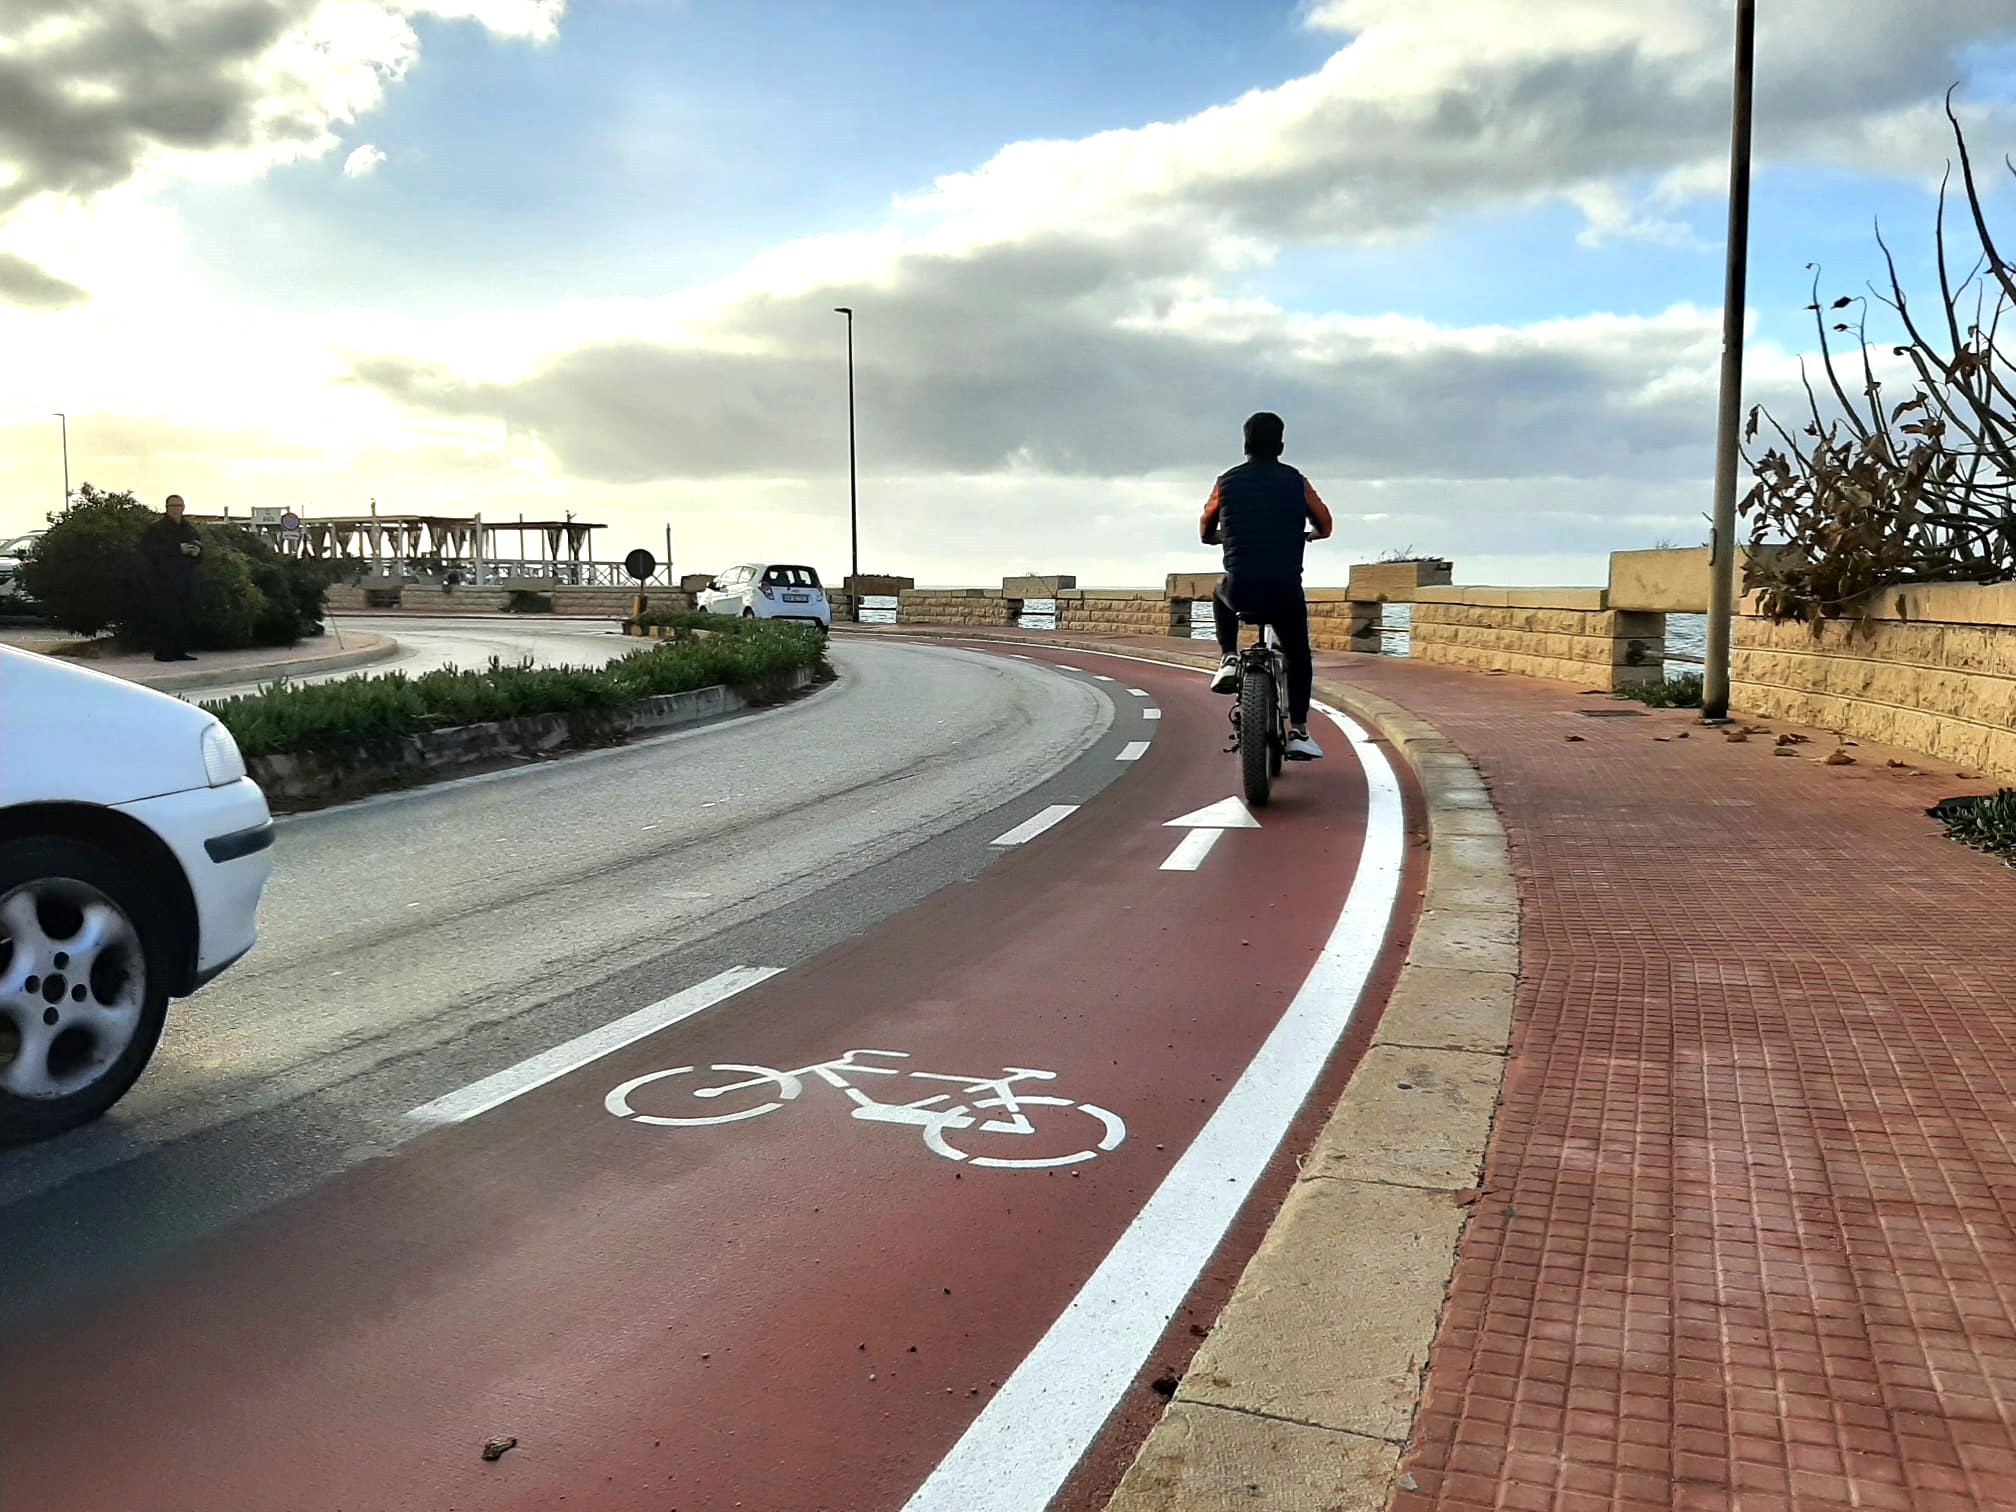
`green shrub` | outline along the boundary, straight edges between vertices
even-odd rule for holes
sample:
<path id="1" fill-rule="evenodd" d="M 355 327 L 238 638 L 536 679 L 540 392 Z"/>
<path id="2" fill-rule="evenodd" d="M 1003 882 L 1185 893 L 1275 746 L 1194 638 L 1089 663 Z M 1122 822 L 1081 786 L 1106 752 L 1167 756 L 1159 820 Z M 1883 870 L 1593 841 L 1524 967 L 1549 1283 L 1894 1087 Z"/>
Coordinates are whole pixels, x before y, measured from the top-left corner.
<path id="1" fill-rule="evenodd" d="M 158 517 L 127 492 L 112 492 L 83 484 L 66 510 L 51 517 L 50 527 L 23 568 L 23 589 L 58 627 L 94 637 L 109 630 L 128 640 L 144 640 L 149 622 L 158 610 L 155 585 L 141 554 L 142 535 Z M 197 572 L 190 642 L 206 650 L 290 644 L 321 631 L 324 599 L 333 572 L 328 564 L 284 557 L 253 531 L 233 523 L 198 527 L 204 550 Z"/>
<path id="2" fill-rule="evenodd" d="M 80 486 L 68 508 L 51 519 L 50 527 L 22 568 L 22 589 L 58 627 L 88 636 L 130 626 L 140 608 L 142 588 L 139 542 L 143 531 L 155 516 L 128 492 L 111 493 L 87 483 Z"/>
<path id="3" fill-rule="evenodd" d="M 2005 788 L 1989 796 L 1946 800 L 1927 811 L 1943 822 L 1949 837 L 1978 850 L 2000 855 L 2016 867 L 2016 789 Z"/>
<path id="4" fill-rule="evenodd" d="M 747 632 L 702 640 L 661 643 L 595 669 L 507 665 L 496 659 L 480 670 L 447 668 L 419 675 L 359 676 L 315 684 L 275 686 L 260 694 L 207 705 L 232 731 L 246 757 L 302 752 L 345 757 L 390 754 L 408 734 L 531 715 L 610 713 L 642 698 L 724 684 L 759 691 L 797 670 L 819 667 L 824 654 L 823 638 L 807 628 L 759 623 Z"/>
<path id="5" fill-rule="evenodd" d="M 1660 683 L 1635 685 L 1617 690 L 1617 697 L 1640 702 L 1652 708 L 1699 708 L 1703 701 L 1703 677 L 1699 674 L 1689 673 L 1669 677 Z"/>

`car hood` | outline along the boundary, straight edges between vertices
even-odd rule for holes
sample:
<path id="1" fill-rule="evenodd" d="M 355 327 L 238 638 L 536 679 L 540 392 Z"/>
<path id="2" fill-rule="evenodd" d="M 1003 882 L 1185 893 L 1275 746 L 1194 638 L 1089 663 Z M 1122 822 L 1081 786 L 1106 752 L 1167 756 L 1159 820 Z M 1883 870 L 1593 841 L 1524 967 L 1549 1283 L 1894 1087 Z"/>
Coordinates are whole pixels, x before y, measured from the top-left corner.
<path id="1" fill-rule="evenodd" d="M 216 719 L 207 711 L 150 689 L 36 653 L 0 645 L 0 805 L 53 801 L 121 804 L 209 785 L 200 747 L 202 734 Z"/>

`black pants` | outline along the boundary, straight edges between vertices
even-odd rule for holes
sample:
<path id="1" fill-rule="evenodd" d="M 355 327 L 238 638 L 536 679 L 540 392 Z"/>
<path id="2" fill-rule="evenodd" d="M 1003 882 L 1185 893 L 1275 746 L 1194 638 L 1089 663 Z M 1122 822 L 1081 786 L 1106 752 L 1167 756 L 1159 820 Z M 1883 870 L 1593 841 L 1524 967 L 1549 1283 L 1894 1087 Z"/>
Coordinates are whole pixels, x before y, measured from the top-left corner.
<path id="1" fill-rule="evenodd" d="M 170 580 L 157 585 L 148 627 L 148 638 L 156 659 L 171 660 L 187 655 L 192 636 L 195 604 L 195 583 L 191 580 Z"/>
<path id="2" fill-rule="evenodd" d="M 1217 642 L 1226 656 L 1237 652 L 1241 618 L 1256 620 L 1272 626 L 1286 662 L 1291 724 L 1298 729 L 1305 727 L 1309 717 L 1313 680 L 1313 660 L 1309 636 L 1306 603 L 1301 584 L 1248 582 L 1228 576 L 1222 579 L 1212 601 Z"/>

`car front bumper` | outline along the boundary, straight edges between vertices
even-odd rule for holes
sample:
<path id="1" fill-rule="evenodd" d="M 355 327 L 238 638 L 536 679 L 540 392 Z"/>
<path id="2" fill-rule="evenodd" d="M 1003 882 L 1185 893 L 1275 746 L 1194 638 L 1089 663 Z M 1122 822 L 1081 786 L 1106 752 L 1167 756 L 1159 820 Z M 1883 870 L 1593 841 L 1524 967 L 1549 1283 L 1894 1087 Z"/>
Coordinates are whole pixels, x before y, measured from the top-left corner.
<path id="1" fill-rule="evenodd" d="M 147 825 L 170 848 L 188 881 L 194 901 L 198 933 L 194 967 L 197 984 L 208 981 L 245 954 L 257 943 L 256 912 L 273 870 L 272 823 L 263 792 L 248 778 L 222 787 L 193 789 L 119 806 L 121 811 Z"/>

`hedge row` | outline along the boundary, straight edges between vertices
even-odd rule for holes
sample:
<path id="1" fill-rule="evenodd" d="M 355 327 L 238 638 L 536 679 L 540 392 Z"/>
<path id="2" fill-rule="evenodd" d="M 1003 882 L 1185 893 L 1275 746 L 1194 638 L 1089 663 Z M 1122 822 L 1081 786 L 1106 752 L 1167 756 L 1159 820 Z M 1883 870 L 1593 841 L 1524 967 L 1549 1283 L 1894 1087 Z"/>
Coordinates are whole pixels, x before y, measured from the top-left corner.
<path id="1" fill-rule="evenodd" d="M 495 658 L 482 670 L 447 668 L 414 676 L 399 673 L 360 676 L 313 684 L 278 684 L 262 693 L 206 705 L 230 730 L 246 757 L 307 752 L 337 756 L 388 755 L 407 736 L 430 730 L 543 714 L 614 713 L 641 699 L 717 685 L 758 687 L 824 662 L 823 637 L 804 626 L 730 622 L 728 633 L 701 639 L 661 642 L 598 668 L 507 665 Z"/>

